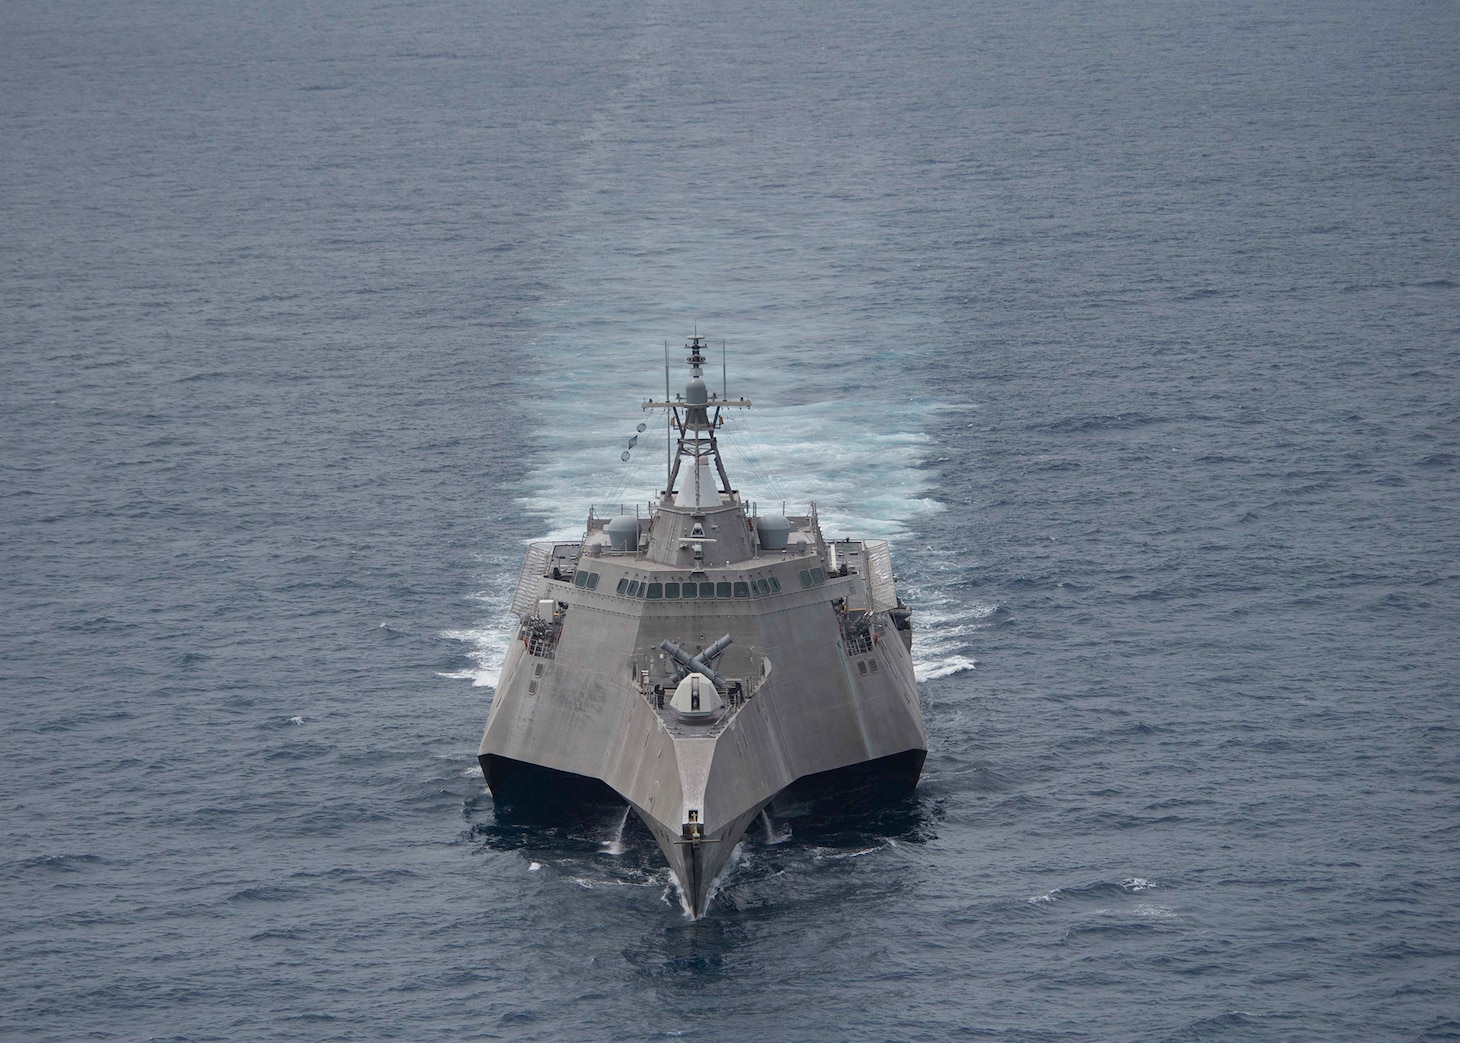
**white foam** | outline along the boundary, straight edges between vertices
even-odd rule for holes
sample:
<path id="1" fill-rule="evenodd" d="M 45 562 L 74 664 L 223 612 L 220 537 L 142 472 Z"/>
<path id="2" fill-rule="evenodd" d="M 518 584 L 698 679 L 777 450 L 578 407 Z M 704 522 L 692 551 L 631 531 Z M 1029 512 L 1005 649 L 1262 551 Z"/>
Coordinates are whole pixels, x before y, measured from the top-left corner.
<path id="1" fill-rule="evenodd" d="M 706 902 L 707 910 L 723 887 L 741 865 L 745 859 L 746 846 L 743 839 L 737 843 L 725 865 L 711 883 Z"/>
<path id="2" fill-rule="evenodd" d="M 814 856 L 819 861 L 841 861 L 860 858 L 884 849 L 888 845 L 884 843 L 869 847 L 855 849 L 848 851 L 819 847 L 813 849 Z"/>
<path id="3" fill-rule="evenodd" d="M 932 405 L 888 400 L 879 388 L 863 388 L 858 396 L 827 397 L 826 389 L 795 381 L 798 360 L 770 344 L 741 344 L 732 353 L 731 395 L 749 394 L 758 404 L 748 411 L 728 410 L 720 434 L 727 472 L 745 499 L 759 502 L 763 514 L 778 509 L 781 501 L 797 513 L 816 501 L 827 533 L 889 538 L 905 533 L 912 519 L 944 509 L 928 495 L 927 472 L 920 467 L 932 443 L 923 427 Z M 568 350 L 544 343 L 538 350 L 573 361 L 536 377 L 546 398 L 560 395 L 562 386 L 573 387 L 574 420 L 567 433 L 558 414 L 544 411 L 538 419 L 538 444 L 550 448 L 534 460 L 518 502 L 568 539 L 581 536 L 588 507 L 647 504 L 663 486 L 666 474 L 666 421 L 661 413 L 645 414 L 640 404 L 664 396 L 663 358 L 655 340 L 626 329 L 627 342 L 597 336 L 590 345 L 577 338 Z M 671 344 L 671 394 L 681 389 L 686 375 L 680 337 Z M 707 381 L 719 392 L 719 366 L 706 366 Z M 626 465 L 619 457 L 636 433 L 638 440 Z M 838 362 L 854 369 L 857 360 L 849 355 Z"/>
<path id="4" fill-rule="evenodd" d="M 632 807 L 626 807 L 617 823 L 611 838 L 600 842 L 603 846 L 602 854 L 616 857 L 621 855 L 627 850 L 623 840 L 623 834 L 632 811 Z"/>
<path id="5" fill-rule="evenodd" d="M 914 646 L 914 674 L 919 682 L 950 676 L 974 669 L 977 661 L 973 654 L 978 634 L 990 625 L 999 608 L 997 604 L 982 603 L 962 604 L 936 587 L 926 583 L 913 582 L 900 584 L 913 609 Z"/>
<path id="6" fill-rule="evenodd" d="M 763 809 L 760 816 L 764 828 L 763 843 L 767 846 L 779 845 L 790 839 L 792 831 L 789 825 L 780 830 L 776 829 L 767 812 Z"/>
<path id="7" fill-rule="evenodd" d="M 968 650 L 971 638 L 978 628 L 965 622 L 950 620 L 941 623 L 919 618 L 915 611 L 913 621 L 915 640 L 915 657 L 926 660 L 938 660 L 956 653 L 962 653 Z"/>
<path id="8" fill-rule="evenodd" d="M 744 860 L 746 849 L 743 840 L 737 843 L 725 865 L 711 883 L 706 903 L 707 910 L 727 881 Z M 687 919 L 694 919 L 693 912 L 686 893 L 680 885 L 678 878 L 672 871 L 665 870 L 669 879 L 661 898 L 669 905 L 672 895 L 676 898 L 682 912 Z"/>
<path id="9" fill-rule="evenodd" d="M 909 589 L 915 599 L 916 621 L 945 629 L 951 626 L 961 627 L 966 632 L 981 626 L 998 611 L 998 605 L 978 604 L 960 605 L 939 592 L 914 586 Z"/>
<path id="10" fill-rule="evenodd" d="M 668 878 L 660 898 L 668 905 L 678 904 L 686 918 L 692 918 L 692 912 L 675 875 L 672 871 L 665 870 Z"/>
<path id="11" fill-rule="evenodd" d="M 448 631 L 443 632 L 441 636 L 447 639 L 462 642 L 468 646 L 464 653 L 473 665 L 464 669 L 448 672 L 439 672 L 438 676 L 448 679 L 470 681 L 474 687 L 495 688 L 505 661 L 508 645 L 516 626 L 515 620 L 504 620 L 494 624 L 487 624 L 478 628 Z"/>
<path id="12" fill-rule="evenodd" d="M 918 682 L 941 678 L 976 669 L 976 661 L 971 657 L 956 655 L 932 663 L 914 660 L 914 676 Z"/>

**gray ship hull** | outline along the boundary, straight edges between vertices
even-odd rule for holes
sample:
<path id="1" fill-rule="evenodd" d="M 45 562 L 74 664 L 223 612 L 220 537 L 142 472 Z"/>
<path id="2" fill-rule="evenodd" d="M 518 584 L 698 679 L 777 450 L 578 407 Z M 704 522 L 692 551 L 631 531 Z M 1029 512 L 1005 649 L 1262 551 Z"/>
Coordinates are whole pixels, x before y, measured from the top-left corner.
<path id="1" fill-rule="evenodd" d="M 714 457 L 713 420 L 686 409 L 681 420 L 681 452 L 691 460 L 693 489 L 675 491 L 675 470 L 648 518 L 591 519 L 582 542 L 532 545 L 513 605 L 523 622 L 505 661 L 478 756 L 495 801 L 614 799 L 630 805 L 656 838 L 693 917 L 703 916 L 718 879 L 748 826 L 775 796 L 796 782 L 860 766 L 913 786 L 927 748 L 913 673 L 909 616 L 893 590 L 890 556 L 885 542 L 823 539 L 816 516 L 759 519 L 742 504 L 737 493 L 707 470 Z"/>

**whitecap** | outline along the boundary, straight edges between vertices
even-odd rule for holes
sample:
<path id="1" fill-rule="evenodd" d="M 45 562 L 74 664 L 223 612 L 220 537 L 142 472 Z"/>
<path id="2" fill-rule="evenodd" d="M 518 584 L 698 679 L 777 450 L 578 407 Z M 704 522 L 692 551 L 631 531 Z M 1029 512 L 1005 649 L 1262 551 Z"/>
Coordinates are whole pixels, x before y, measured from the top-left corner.
<path id="1" fill-rule="evenodd" d="M 464 653 L 472 665 L 459 670 L 438 672 L 438 676 L 453 680 L 469 680 L 474 687 L 495 688 L 505 661 L 510 639 L 516 627 L 515 622 L 504 621 L 496 624 L 487 624 L 478 628 L 446 631 L 440 635 L 446 639 L 461 642 L 468 646 Z"/>
<path id="2" fill-rule="evenodd" d="M 976 669 L 976 661 L 971 657 L 960 655 L 954 655 L 935 662 L 914 662 L 915 679 L 919 682 L 946 677 Z"/>

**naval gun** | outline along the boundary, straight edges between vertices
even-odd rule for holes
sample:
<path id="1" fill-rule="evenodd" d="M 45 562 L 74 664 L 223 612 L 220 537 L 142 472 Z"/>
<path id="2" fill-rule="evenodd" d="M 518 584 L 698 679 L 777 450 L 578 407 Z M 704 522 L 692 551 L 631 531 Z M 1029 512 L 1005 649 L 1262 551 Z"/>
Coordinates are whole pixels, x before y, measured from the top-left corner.
<path id="1" fill-rule="evenodd" d="M 698 655 L 691 656 L 672 641 L 666 639 L 661 644 L 660 649 L 670 655 L 682 669 L 683 673 L 698 672 L 710 680 L 718 689 L 727 690 L 730 683 L 725 677 L 713 669 L 710 663 L 720 655 L 733 641 L 732 635 L 726 634 Z"/>

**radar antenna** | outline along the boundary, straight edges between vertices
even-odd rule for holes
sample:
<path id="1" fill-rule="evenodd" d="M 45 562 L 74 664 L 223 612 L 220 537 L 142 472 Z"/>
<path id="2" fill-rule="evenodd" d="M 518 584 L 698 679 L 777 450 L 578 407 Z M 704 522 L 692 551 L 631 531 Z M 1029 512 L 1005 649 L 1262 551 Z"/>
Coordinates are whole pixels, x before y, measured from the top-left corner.
<path id="1" fill-rule="evenodd" d="M 705 362 L 705 338 L 695 333 L 686 344 L 687 361 L 692 373 L 683 393 L 670 399 L 666 350 L 666 395 L 663 401 L 648 401 L 643 404 L 644 409 L 663 409 L 669 412 L 669 429 L 678 432 L 677 447 L 670 452 L 671 460 L 664 494 L 666 498 L 674 496 L 682 465 L 686 458 L 692 461 L 693 488 L 690 502 L 697 506 L 707 504 L 713 496 L 718 503 L 717 491 L 731 497 L 733 493 L 719 450 L 715 432 L 723 424 L 722 411 L 729 407 L 743 408 L 752 405 L 748 399 L 733 399 L 710 394 L 703 378 Z M 701 489 L 706 465 L 712 461 L 719 480 L 719 489 Z"/>

